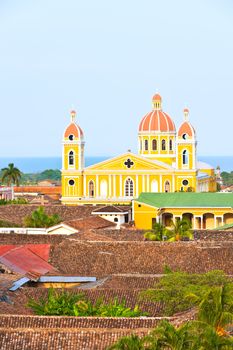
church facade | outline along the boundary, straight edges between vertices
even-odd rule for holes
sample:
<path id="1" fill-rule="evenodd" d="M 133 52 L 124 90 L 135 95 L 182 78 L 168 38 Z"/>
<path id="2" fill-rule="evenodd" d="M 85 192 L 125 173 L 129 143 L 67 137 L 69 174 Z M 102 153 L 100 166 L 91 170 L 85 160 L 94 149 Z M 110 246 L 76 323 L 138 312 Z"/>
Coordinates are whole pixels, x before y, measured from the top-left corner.
<path id="1" fill-rule="evenodd" d="M 154 94 L 152 101 L 152 110 L 143 117 L 139 125 L 138 134 L 138 154 L 127 152 L 116 157 L 85 167 L 84 154 L 85 143 L 83 130 L 76 122 L 76 111 L 71 111 L 71 120 L 63 135 L 62 172 L 62 203 L 69 205 L 96 204 L 128 204 L 143 192 L 152 192 L 156 193 L 171 192 L 216 192 L 216 182 L 214 168 L 205 163 L 197 161 L 197 147 L 196 132 L 189 120 L 189 110 L 185 108 L 183 121 L 177 131 L 173 121 L 169 115 L 162 110 L 162 97 L 158 94 Z"/>

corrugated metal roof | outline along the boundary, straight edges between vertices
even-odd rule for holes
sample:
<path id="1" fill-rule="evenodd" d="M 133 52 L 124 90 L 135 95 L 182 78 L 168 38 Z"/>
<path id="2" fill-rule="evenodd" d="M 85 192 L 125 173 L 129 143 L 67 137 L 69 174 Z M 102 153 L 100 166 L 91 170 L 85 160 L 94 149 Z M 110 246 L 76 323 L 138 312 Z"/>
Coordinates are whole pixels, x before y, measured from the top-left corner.
<path id="1" fill-rule="evenodd" d="M 46 244 L 44 245 L 34 245 L 30 245 L 20 246 L 1 246 L 0 255 L 0 262 L 6 266 L 11 270 L 22 275 L 26 275 L 27 273 L 39 276 L 55 270 L 52 265 L 51 265 L 45 260 L 48 260 L 48 253 L 51 246 Z"/>
<path id="2" fill-rule="evenodd" d="M 38 282 L 62 282 L 66 283 L 73 282 L 96 282 L 96 277 L 89 277 L 71 276 L 41 276 L 38 280 Z"/>

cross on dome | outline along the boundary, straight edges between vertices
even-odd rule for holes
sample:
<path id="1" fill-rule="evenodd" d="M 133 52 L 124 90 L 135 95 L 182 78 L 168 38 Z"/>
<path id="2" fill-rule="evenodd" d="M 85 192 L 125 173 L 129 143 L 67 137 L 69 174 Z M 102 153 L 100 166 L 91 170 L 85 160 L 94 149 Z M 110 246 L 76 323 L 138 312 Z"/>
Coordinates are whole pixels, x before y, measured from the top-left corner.
<path id="1" fill-rule="evenodd" d="M 75 122 L 76 115 L 76 111 L 75 110 L 71 110 L 70 114 L 71 116 L 71 122 Z"/>

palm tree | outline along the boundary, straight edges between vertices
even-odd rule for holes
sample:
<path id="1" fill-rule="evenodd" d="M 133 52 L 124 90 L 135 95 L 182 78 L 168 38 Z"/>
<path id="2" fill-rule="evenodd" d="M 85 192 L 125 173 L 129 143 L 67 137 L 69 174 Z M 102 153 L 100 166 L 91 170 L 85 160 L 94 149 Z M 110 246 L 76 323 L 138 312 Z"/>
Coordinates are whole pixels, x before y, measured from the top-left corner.
<path id="1" fill-rule="evenodd" d="M 130 335 L 132 336 L 126 336 L 119 339 L 116 343 L 106 349 L 110 350 L 139 350 L 150 349 L 144 347 L 144 338 L 140 338 L 140 337 L 134 334 Z M 156 350 L 156 348 L 154 349 Z"/>
<path id="2" fill-rule="evenodd" d="M 198 319 L 190 323 L 190 326 L 194 332 L 195 332 L 199 335 L 200 343 L 200 350 L 219 349 L 223 349 L 225 350 L 233 348 L 233 339 L 230 335 L 228 331 L 228 327 L 232 325 L 233 321 L 233 304 L 232 297 L 233 291 L 231 285 L 222 285 L 224 286 L 212 288 L 207 294 L 205 298 L 200 302 L 199 306 Z"/>
<path id="3" fill-rule="evenodd" d="M 151 231 L 149 231 L 144 234 L 144 238 L 155 241 L 163 241 L 167 235 L 168 231 L 166 227 L 163 224 L 159 223 L 154 223 Z"/>
<path id="4" fill-rule="evenodd" d="M 172 229 L 168 230 L 170 238 L 167 240 L 172 241 L 179 241 L 183 238 L 186 238 L 193 239 L 193 235 L 191 231 L 191 222 L 187 219 L 183 218 L 185 219 L 175 221 L 171 220 L 170 224 L 171 228 Z"/>
<path id="5" fill-rule="evenodd" d="M 232 295 L 233 291 L 231 287 L 227 285 L 224 285 L 220 287 L 213 288 L 201 302 L 199 306 L 198 319 L 199 322 L 205 323 L 213 327 L 220 336 L 224 336 L 228 335 L 226 327 L 233 323 L 233 306 Z"/>
<path id="6" fill-rule="evenodd" d="M 8 186 L 15 184 L 18 186 L 19 186 L 19 181 L 21 177 L 21 173 L 19 169 L 15 167 L 13 163 L 9 163 L 8 165 L 9 166 L 0 170 L 3 172 L 1 181 L 3 182 L 7 181 L 6 182 Z"/>
<path id="7" fill-rule="evenodd" d="M 195 333 L 190 332 L 188 324 L 184 324 L 177 328 L 170 323 L 166 320 L 163 320 L 146 338 L 149 346 L 148 349 L 158 349 L 181 350 L 191 350 L 198 349 L 197 346 L 198 338 Z M 155 341 L 156 347 L 152 347 Z"/>

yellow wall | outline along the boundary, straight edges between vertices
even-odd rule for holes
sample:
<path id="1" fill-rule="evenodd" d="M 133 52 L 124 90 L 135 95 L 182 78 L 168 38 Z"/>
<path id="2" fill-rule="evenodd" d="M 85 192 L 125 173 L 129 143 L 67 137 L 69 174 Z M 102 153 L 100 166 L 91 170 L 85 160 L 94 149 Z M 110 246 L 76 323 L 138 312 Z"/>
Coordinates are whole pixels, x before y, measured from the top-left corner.
<path id="1" fill-rule="evenodd" d="M 192 225 L 194 229 L 194 220 L 196 220 L 195 217 L 201 217 L 202 219 L 203 229 L 212 229 L 221 225 L 233 223 L 233 209 L 225 208 L 168 208 L 162 209 L 159 213 L 158 208 L 155 208 L 143 203 L 141 203 L 135 200 L 133 203 L 133 209 L 135 225 L 138 229 L 152 229 L 152 219 L 159 221 L 159 216 L 163 218 L 164 214 L 171 213 L 175 217 L 181 217 L 188 213 L 193 214 Z M 196 226 L 196 229 L 201 228 Z M 215 215 L 216 219 L 213 219 Z"/>

